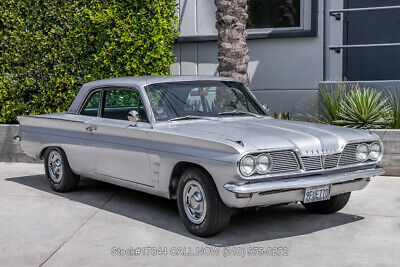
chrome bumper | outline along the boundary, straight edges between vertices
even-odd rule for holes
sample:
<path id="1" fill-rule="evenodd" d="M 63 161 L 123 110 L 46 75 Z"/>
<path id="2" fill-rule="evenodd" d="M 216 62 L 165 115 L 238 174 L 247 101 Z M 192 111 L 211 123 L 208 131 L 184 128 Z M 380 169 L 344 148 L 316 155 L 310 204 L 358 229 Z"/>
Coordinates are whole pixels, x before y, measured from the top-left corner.
<path id="1" fill-rule="evenodd" d="M 305 177 L 290 178 L 265 182 L 241 184 L 230 183 L 223 185 L 226 190 L 225 196 L 230 193 L 232 195 L 226 198 L 226 203 L 232 207 L 244 207 L 268 205 L 301 201 L 303 200 L 305 188 L 322 185 L 331 185 L 331 196 L 347 192 L 363 189 L 369 182 L 368 178 L 384 174 L 385 170 L 379 166 L 374 168 L 368 169 L 317 175 Z M 242 198 L 247 194 L 250 198 Z"/>
<path id="2" fill-rule="evenodd" d="M 308 177 L 304 177 L 293 179 L 284 179 L 276 181 L 258 183 L 244 184 L 243 185 L 231 184 L 229 183 L 224 185 L 225 189 L 234 193 L 244 194 L 251 193 L 256 193 L 280 190 L 290 190 L 299 189 L 322 185 L 331 184 L 341 183 L 361 178 L 368 178 L 370 177 L 384 174 L 384 169 L 380 167 L 377 167 L 372 169 L 360 170 L 343 173 L 339 173 L 326 175 L 321 175 Z"/>

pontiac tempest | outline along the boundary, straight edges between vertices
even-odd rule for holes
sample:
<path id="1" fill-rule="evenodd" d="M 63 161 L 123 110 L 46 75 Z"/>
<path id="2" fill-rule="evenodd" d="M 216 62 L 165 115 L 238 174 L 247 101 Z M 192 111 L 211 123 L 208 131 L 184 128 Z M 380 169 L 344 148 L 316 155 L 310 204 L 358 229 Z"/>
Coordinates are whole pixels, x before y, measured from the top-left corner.
<path id="1" fill-rule="evenodd" d="M 33 157 L 44 159 L 45 170 L 50 187 L 57 192 L 66 192 L 77 188 L 81 176 L 87 177 L 146 192 L 170 199 L 176 199 L 180 215 L 186 228 L 195 235 L 210 236 L 221 232 L 228 226 L 232 212 L 240 208 L 264 206 L 299 202 L 310 212 L 325 214 L 337 212 L 346 205 L 352 191 L 363 189 L 373 176 L 384 174 L 384 169 L 376 165 L 383 155 L 383 146 L 378 137 L 369 131 L 296 121 L 274 120 L 248 89 L 241 83 L 229 78 L 198 76 L 169 76 L 161 77 L 149 76 L 106 79 L 84 84 L 67 112 L 43 115 L 19 117 L 20 131 L 15 140 L 20 142 L 25 153 Z"/>

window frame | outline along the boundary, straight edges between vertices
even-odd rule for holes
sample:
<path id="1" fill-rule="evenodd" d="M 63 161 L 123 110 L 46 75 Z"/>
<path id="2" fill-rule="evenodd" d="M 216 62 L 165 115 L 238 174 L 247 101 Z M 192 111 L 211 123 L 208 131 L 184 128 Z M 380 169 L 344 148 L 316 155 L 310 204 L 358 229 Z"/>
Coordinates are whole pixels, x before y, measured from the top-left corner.
<path id="1" fill-rule="evenodd" d="M 104 113 L 106 98 L 106 91 L 117 90 L 129 90 L 134 91 L 138 94 L 139 100 L 139 102 L 141 102 L 146 114 L 146 120 L 148 121 L 139 121 L 137 122 L 144 123 L 150 123 L 149 116 L 147 109 L 144 103 L 143 98 L 140 93 L 140 90 L 139 90 L 134 87 L 122 87 L 124 86 L 118 87 L 113 86 L 111 87 L 105 87 L 102 89 L 101 98 L 101 118 L 103 119 L 107 119 L 119 121 L 127 121 L 129 120 L 114 119 L 110 118 L 106 118 L 104 117 Z"/>
<path id="2" fill-rule="evenodd" d="M 79 109 L 78 115 L 91 117 L 93 118 L 97 118 L 101 114 L 102 104 L 103 92 L 101 88 L 95 88 L 89 92 L 86 96 Z M 82 114 L 84 111 L 87 105 L 95 93 L 100 92 L 100 96 L 99 100 L 97 116 L 91 116 L 83 114 Z"/>
<path id="3" fill-rule="evenodd" d="M 283 27 L 263 28 L 247 28 L 246 30 L 248 34 L 248 35 L 260 33 L 267 33 L 277 31 L 294 31 L 305 30 L 305 19 L 306 13 L 305 15 L 306 9 L 305 4 L 305 0 L 300 0 L 300 26 L 292 27 Z"/>
<path id="4" fill-rule="evenodd" d="M 78 114 L 82 116 L 88 116 L 83 114 L 82 113 L 87 104 L 90 100 L 93 95 L 97 92 L 100 91 L 99 111 L 98 112 L 97 117 L 91 116 L 89 117 L 95 118 L 108 119 L 110 118 L 105 118 L 103 117 L 105 102 L 105 91 L 108 90 L 133 90 L 137 92 L 139 96 L 140 101 L 141 101 L 146 114 L 147 120 L 139 123 L 144 123 L 151 124 L 150 120 L 152 114 L 149 114 L 149 111 L 144 100 L 144 97 L 140 89 L 134 86 L 122 86 L 102 85 L 104 86 L 93 87 L 86 95 L 77 113 Z M 112 120 L 120 121 L 124 121 L 126 120 L 109 119 Z"/>
<path id="5" fill-rule="evenodd" d="M 306 0 L 302 0 L 301 10 L 301 20 L 300 18 L 301 27 L 268 28 L 264 28 L 246 29 L 247 33 L 247 40 L 256 39 L 288 38 L 303 37 L 318 37 L 318 0 L 311 0 L 310 7 L 307 11 L 304 1 Z M 196 42 L 217 41 L 219 36 L 216 34 L 211 35 L 201 35 L 179 36 L 177 38 L 176 43 L 192 42 Z M 308 25 L 306 25 L 306 19 Z"/>

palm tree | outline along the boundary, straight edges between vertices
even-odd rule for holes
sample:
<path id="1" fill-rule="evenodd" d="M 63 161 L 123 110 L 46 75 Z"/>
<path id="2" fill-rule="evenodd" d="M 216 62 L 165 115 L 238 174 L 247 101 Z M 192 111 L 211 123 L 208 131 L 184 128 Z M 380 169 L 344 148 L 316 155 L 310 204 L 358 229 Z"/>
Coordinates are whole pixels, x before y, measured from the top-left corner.
<path id="1" fill-rule="evenodd" d="M 246 86 L 250 86 L 250 80 L 248 72 L 247 72 L 249 60 L 248 50 L 246 41 L 247 37 L 246 27 L 248 15 L 247 12 L 247 0 L 214 0 L 217 9 L 216 16 L 216 27 L 218 31 L 218 46 L 219 50 L 218 57 L 219 64 L 218 69 L 219 75 L 225 77 L 231 77 L 243 82 Z"/>

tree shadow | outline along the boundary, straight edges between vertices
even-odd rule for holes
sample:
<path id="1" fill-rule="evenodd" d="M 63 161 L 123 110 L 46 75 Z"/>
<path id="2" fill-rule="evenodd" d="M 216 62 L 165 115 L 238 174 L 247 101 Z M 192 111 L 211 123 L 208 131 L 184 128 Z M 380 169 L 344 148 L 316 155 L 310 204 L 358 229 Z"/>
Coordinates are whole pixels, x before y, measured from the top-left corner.
<path id="1" fill-rule="evenodd" d="M 229 227 L 222 234 L 209 238 L 201 238 L 193 235 L 187 231 L 180 219 L 175 201 L 170 200 L 133 190 L 86 178 L 82 178 L 78 190 L 68 193 L 58 193 L 53 191 L 48 187 L 46 177 L 41 175 L 6 178 L 6 181 L 10 181 L 42 191 L 86 204 L 97 208 L 133 219 L 200 241 L 208 245 L 220 247 L 242 245 L 261 241 L 274 240 L 289 237 L 308 234 L 358 221 L 364 219 L 363 217 L 342 213 L 327 215 L 317 215 L 309 213 L 299 204 L 244 210 L 232 216 Z M 111 199 L 105 205 L 104 204 L 107 199 Z"/>

